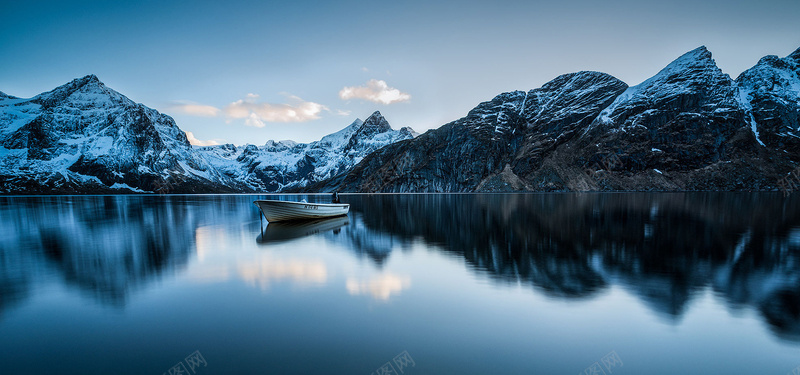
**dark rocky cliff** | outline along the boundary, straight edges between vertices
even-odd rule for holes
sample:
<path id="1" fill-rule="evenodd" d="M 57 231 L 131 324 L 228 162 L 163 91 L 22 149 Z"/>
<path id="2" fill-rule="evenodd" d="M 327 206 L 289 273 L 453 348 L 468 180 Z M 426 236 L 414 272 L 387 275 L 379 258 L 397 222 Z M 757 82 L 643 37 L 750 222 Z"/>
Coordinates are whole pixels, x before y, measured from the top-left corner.
<path id="1" fill-rule="evenodd" d="M 397 143 L 371 154 L 349 172 L 314 186 L 310 189 L 365 192 L 567 191 L 646 190 L 776 190 L 779 186 L 778 181 L 800 165 L 798 126 L 800 94 L 800 50 L 782 59 L 772 56 L 766 57 L 734 81 L 720 70 L 705 47 L 700 47 L 678 58 L 654 76 L 633 88 L 609 75 L 595 72 L 581 72 L 559 76 L 538 89 L 505 93 L 479 105 L 465 117 L 428 132 L 415 139 Z"/>

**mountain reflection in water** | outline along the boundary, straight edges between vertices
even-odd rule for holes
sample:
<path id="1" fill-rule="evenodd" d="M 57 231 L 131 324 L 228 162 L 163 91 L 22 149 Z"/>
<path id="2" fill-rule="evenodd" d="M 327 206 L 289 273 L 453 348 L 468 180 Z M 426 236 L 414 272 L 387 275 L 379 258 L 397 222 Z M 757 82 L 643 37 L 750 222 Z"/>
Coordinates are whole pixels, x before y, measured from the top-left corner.
<path id="1" fill-rule="evenodd" d="M 725 300 L 732 310 L 748 305 L 756 307 L 778 337 L 795 341 L 800 340 L 800 198 L 764 193 L 622 193 L 615 194 L 413 195 L 372 195 L 347 197 L 355 217 L 364 224 L 351 229 L 363 227 L 367 233 L 346 233 L 338 238 L 390 238 L 397 242 L 407 242 L 419 238 L 465 260 L 469 267 L 500 282 L 529 284 L 552 298 L 589 298 L 611 284 L 622 285 L 665 319 L 677 321 L 686 310 L 695 295 L 707 288 Z M 362 240 L 354 240 L 378 264 L 388 256 L 379 246 L 367 247 Z"/>
<path id="2" fill-rule="evenodd" d="M 417 241 L 463 261 L 476 275 L 494 280 L 498 285 L 531 285 L 532 292 L 563 300 L 594 298 L 611 285 L 621 285 L 667 322 L 678 322 L 699 293 L 710 289 L 734 311 L 752 305 L 779 339 L 800 341 L 800 198 L 764 193 L 630 193 L 618 194 L 376 195 L 345 195 L 341 200 L 351 204 L 350 216 L 319 223 L 259 227 L 258 211 L 251 202 L 261 196 L 136 196 L 68 197 L 0 197 L 0 314 L 29 297 L 31 288 L 45 275 L 53 276 L 105 305 L 124 306 L 131 292 L 143 289 L 165 275 L 181 273 L 195 253 L 197 229 L 212 224 L 252 235 L 267 253 L 275 241 L 283 243 L 314 235 L 342 245 L 359 257 L 366 257 L 379 268 L 399 249 L 409 249 Z M 352 294 L 368 293 L 369 287 L 353 280 L 347 287 Z M 390 280 L 401 287 L 409 281 L 399 278 Z M 321 196 L 308 196 L 309 201 L 328 199 Z"/>

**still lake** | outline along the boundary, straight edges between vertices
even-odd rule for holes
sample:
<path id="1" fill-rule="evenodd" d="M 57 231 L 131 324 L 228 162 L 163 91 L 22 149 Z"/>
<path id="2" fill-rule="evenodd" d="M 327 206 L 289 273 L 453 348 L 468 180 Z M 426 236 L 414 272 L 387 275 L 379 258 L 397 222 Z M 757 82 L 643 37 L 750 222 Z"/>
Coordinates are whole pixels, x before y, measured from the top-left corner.
<path id="1" fill-rule="evenodd" d="M 352 208 L 347 217 L 302 224 L 262 223 L 254 199 L 273 198 L 327 202 L 328 196 L 282 195 L 0 197 L 0 374 L 409 374 L 788 374 L 800 365 L 800 196 L 775 193 L 623 193 L 591 194 L 341 195 Z"/>

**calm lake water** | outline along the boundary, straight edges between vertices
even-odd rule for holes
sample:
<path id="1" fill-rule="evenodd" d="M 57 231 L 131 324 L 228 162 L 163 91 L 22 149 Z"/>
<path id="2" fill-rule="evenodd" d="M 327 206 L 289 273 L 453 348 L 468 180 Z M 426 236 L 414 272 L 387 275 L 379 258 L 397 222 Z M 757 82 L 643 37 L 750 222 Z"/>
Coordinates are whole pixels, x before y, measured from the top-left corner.
<path id="1" fill-rule="evenodd" d="M 788 374 L 800 365 L 800 195 L 734 193 L 628 194 L 394 195 L 342 195 L 342 201 L 352 204 L 349 217 L 299 225 L 262 224 L 253 200 L 269 196 L 130 196 L 0 197 L 0 374 L 412 374 Z M 289 195 L 280 199 L 326 201 L 330 197 Z"/>

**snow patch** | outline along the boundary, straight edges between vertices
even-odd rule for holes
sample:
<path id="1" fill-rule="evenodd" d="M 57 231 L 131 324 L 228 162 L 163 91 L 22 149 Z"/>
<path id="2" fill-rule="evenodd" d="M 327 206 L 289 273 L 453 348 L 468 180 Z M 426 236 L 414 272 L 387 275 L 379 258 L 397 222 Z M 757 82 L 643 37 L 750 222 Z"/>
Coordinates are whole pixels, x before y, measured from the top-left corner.
<path id="1" fill-rule="evenodd" d="M 109 188 L 121 190 L 126 189 L 139 193 L 145 193 L 147 192 L 143 190 L 138 188 L 135 188 L 123 183 L 115 183 Z"/>
<path id="2" fill-rule="evenodd" d="M 738 91 L 738 95 L 735 96 L 741 108 L 745 111 L 745 114 L 749 121 L 751 129 L 757 141 L 762 147 L 766 145 L 760 140 L 756 122 L 752 112 L 752 105 L 750 101 L 751 91 L 747 89 L 741 87 L 737 87 Z"/>

